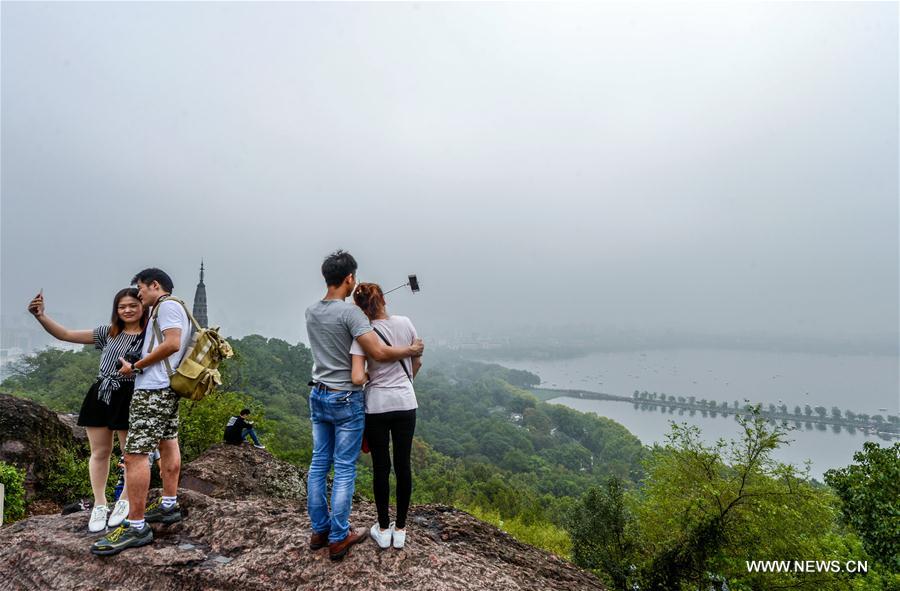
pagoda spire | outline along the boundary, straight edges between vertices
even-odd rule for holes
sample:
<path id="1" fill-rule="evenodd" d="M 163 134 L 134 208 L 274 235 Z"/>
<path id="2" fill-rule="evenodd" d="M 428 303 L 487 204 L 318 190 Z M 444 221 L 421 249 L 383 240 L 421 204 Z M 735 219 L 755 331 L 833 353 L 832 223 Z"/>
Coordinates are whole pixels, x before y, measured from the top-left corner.
<path id="1" fill-rule="evenodd" d="M 204 281 L 204 275 L 205 269 L 204 262 L 201 258 L 200 279 L 195 292 L 192 314 L 202 328 L 208 328 L 207 302 L 206 289 Z"/>

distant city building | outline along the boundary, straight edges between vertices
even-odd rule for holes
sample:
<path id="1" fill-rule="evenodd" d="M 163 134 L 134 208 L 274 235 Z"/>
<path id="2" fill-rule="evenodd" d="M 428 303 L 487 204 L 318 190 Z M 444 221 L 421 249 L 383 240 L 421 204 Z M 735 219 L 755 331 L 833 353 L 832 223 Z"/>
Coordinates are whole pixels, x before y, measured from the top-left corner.
<path id="1" fill-rule="evenodd" d="M 200 275 L 200 279 L 195 292 L 192 314 L 202 328 L 209 328 L 208 320 L 207 303 L 206 288 L 204 282 L 204 264 L 201 260 Z"/>

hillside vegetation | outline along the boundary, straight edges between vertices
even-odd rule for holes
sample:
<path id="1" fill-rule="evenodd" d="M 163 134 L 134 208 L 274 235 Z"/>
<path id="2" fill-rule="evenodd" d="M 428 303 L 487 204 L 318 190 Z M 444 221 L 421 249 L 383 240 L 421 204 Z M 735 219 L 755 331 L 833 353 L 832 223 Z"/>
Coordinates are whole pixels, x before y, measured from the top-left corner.
<path id="1" fill-rule="evenodd" d="M 497 525 L 523 541 L 557 553 L 598 574 L 612 590 L 749 589 L 900 590 L 898 483 L 900 479 L 900 443 L 886 449 L 870 443 L 850 467 L 826 475 L 827 485 L 811 480 L 805 471 L 773 461 L 773 451 L 787 443 L 787 433 L 782 426 L 768 424 L 759 411 L 742 420 L 742 437 L 705 445 L 697 428 L 674 424 L 665 445 L 644 446 L 623 426 L 609 419 L 542 402 L 527 390 L 541 380 L 527 372 L 430 353 L 415 384 L 419 403 L 417 431 L 413 449 L 414 503 L 449 503 Z M 225 366 L 223 390 L 199 403 L 182 403 L 181 441 L 187 462 L 221 439 L 225 420 L 244 406 L 252 408 L 265 444 L 277 457 L 304 467 L 310 461 L 311 441 L 307 397 L 312 360 L 308 347 L 253 335 L 232 341 L 237 356 Z M 87 348 L 81 352 L 43 351 L 21 363 L 18 374 L 3 383 L 3 390 L 41 402 L 57 411 L 76 412 L 96 372 L 98 354 Z M 828 571 L 752 572 L 747 561 L 829 561 Z M 371 496 L 370 457 L 361 455 L 357 492 Z M 867 562 L 868 573 L 847 573 L 847 562 Z"/>

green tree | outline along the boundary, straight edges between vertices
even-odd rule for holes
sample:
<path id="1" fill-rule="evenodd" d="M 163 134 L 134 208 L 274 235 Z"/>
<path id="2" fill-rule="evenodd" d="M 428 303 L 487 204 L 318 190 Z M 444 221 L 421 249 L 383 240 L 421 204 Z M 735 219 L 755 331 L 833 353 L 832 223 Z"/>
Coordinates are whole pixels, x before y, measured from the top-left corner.
<path id="1" fill-rule="evenodd" d="M 638 565 L 641 590 L 716 589 L 726 580 L 730 589 L 763 589 L 778 588 L 821 589 L 838 588 L 835 576 L 825 573 L 750 573 L 745 565 L 747 560 L 830 555 L 834 545 L 835 500 L 827 491 L 813 486 L 805 475 L 772 460 L 772 452 L 785 442 L 786 429 L 777 425 L 770 427 L 757 406 L 749 417 L 738 417 L 743 432 L 740 438 L 731 442 L 721 440 L 711 445 L 701 442 L 698 427 L 674 425 L 665 445 L 655 447 L 646 464 L 646 477 L 641 486 L 628 496 L 629 506 L 635 516 L 635 532 L 632 537 L 640 543 Z"/>
<path id="2" fill-rule="evenodd" d="M 900 442 L 888 447 L 882 447 L 873 442 L 865 442 L 862 450 L 854 454 L 854 463 L 845 468 L 829 470 L 825 474 L 825 480 L 836 492 L 841 501 L 841 513 L 843 520 L 859 534 L 867 551 L 878 561 L 900 573 Z"/>
<path id="3" fill-rule="evenodd" d="M 630 584 L 632 562 L 636 545 L 630 537 L 630 525 L 632 517 L 625 504 L 623 484 L 619 478 L 610 478 L 604 487 L 592 487 L 577 503 L 569 513 L 566 526 L 572 541 L 572 560 L 578 565 L 595 571 L 612 590 L 627 591 L 632 588 Z"/>
<path id="4" fill-rule="evenodd" d="M 23 359 L 14 366 L 14 374 L 2 382 L 3 388 L 13 394 L 31 399 L 44 405 L 57 412 L 77 412 L 80 408 L 85 394 L 97 376 L 99 364 L 99 351 L 87 346 L 80 351 L 61 350 L 52 348 L 45 349 Z"/>

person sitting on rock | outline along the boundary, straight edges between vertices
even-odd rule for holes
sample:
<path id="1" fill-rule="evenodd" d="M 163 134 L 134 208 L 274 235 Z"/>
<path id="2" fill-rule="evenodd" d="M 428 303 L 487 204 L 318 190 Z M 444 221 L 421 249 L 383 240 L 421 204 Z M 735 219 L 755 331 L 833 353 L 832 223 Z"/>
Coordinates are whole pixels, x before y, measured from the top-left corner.
<path id="1" fill-rule="evenodd" d="M 238 416 L 231 416 L 226 425 L 224 433 L 224 442 L 234 445 L 240 445 L 249 436 L 254 443 L 254 447 L 265 450 L 265 446 L 261 444 L 259 439 L 253 427 L 254 423 L 246 419 L 250 416 L 250 410 L 245 408 L 241 410 Z"/>
<path id="2" fill-rule="evenodd" d="M 98 532 L 120 525 L 128 515 L 129 507 L 126 494 L 117 501 L 111 513 L 107 505 L 106 491 L 114 433 L 118 432 L 120 446 L 124 446 L 129 427 L 129 415 L 134 386 L 134 376 L 120 376 L 116 363 L 122 356 L 135 355 L 140 351 L 143 331 L 148 319 L 147 311 L 138 298 L 138 290 L 126 287 L 115 294 L 110 322 L 91 330 L 69 330 L 45 314 L 45 302 L 42 291 L 29 303 L 28 310 L 48 333 L 60 340 L 78 344 L 93 345 L 102 351 L 97 378 L 86 394 L 76 424 L 85 427 L 90 447 L 89 473 L 94 502 L 88 525 L 89 532 Z"/>
<path id="3" fill-rule="evenodd" d="M 371 324 L 360 308 L 344 301 L 355 288 L 357 263 L 349 253 L 338 251 L 326 257 L 321 268 L 327 290 L 324 298 L 308 307 L 305 313 L 307 332 L 314 363 L 309 401 L 313 448 L 308 480 L 307 506 L 312 528 L 309 546 L 312 551 L 328 546 L 331 560 L 341 560 L 349 551 L 351 546 L 365 540 L 369 533 L 364 529 L 352 530 L 349 521 L 355 484 L 356 464 L 361 447 L 365 418 L 364 394 L 361 387 L 352 383 L 350 346 L 355 338 L 367 356 L 383 363 L 421 355 L 425 346 L 419 339 L 411 345 L 390 347 L 382 343 L 372 330 Z M 333 464 L 334 470 L 330 512 L 328 506 L 326 478 Z"/>

